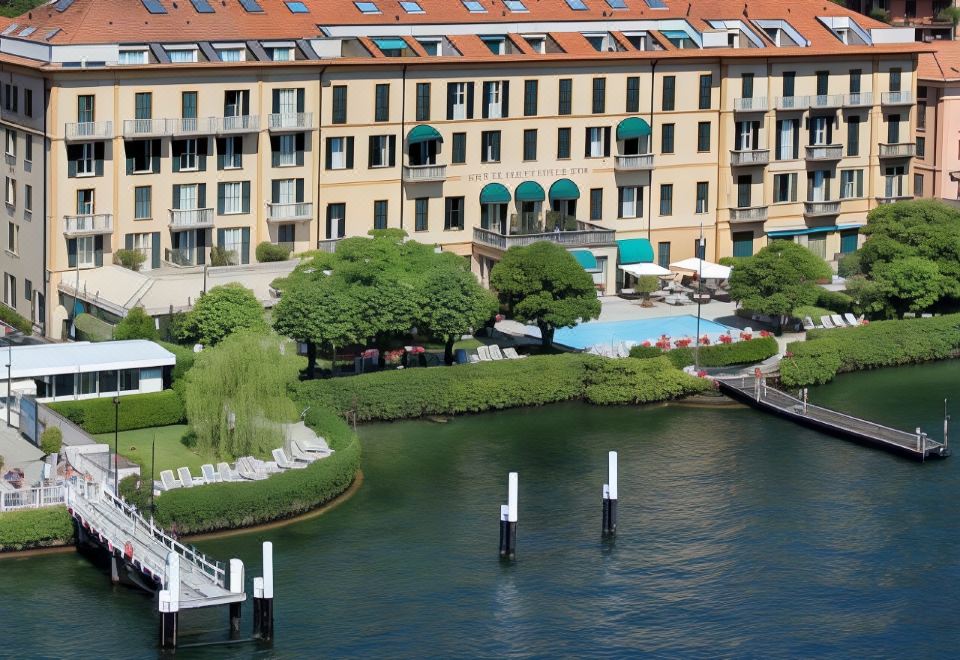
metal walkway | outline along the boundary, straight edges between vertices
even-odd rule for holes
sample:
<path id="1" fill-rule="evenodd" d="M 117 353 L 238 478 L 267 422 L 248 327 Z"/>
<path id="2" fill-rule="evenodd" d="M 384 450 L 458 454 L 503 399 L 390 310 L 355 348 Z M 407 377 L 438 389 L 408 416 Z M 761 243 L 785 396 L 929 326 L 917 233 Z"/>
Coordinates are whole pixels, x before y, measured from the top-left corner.
<path id="1" fill-rule="evenodd" d="M 933 457 L 947 457 L 950 453 L 946 444 L 929 438 L 925 433 L 911 433 L 882 425 L 805 402 L 782 391 L 766 385 L 765 380 L 750 377 L 717 378 L 721 391 L 735 399 L 762 410 L 773 413 L 805 426 L 864 444 L 878 447 L 920 460 Z"/>
<path id="2" fill-rule="evenodd" d="M 210 559 L 203 554 L 178 542 L 153 523 L 101 485 L 77 480 L 66 482 L 66 502 L 68 510 L 85 532 L 107 548 L 112 555 L 122 557 L 123 561 L 159 587 L 169 588 L 166 572 L 168 554 L 172 551 L 179 555 L 180 608 L 188 609 L 242 602 L 247 598 L 242 589 L 238 592 L 229 590 L 225 568 L 221 563 Z"/>

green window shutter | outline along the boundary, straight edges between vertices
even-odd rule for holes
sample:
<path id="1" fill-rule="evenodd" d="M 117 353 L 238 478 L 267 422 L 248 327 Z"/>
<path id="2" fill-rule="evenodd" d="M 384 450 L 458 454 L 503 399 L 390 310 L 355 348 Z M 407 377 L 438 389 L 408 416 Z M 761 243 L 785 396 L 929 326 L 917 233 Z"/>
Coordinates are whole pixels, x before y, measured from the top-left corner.
<path id="1" fill-rule="evenodd" d="M 201 183 L 197 185 L 198 208 L 206 208 L 206 183 Z"/>
<path id="2" fill-rule="evenodd" d="M 217 183 L 217 215 L 224 215 L 225 201 L 225 183 Z"/>
<path id="3" fill-rule="evenodd" d="M 296 90 L 296 96 L 297 112 L 302 114 L 305 110 L 305 91 L 302 87 Z"/>
<path id="4" fill-rule="evenodd" d="M 126 159 L 126 175 L 132 175 L 134 170 L 134 158 L 127 152 Z M 125 141 L 125 152 L 129 147 L 130 143 Z M 74 172 L 75 170 L 75 163 L 74 165 Z"/>
<path id="5" fill-rule="evenodd" d="M 125 234 L 125 250 L 133 250 L 133 234 L 127 233 L 129 234 Z"/>
<path id="6" fill-rule="evenodd" d="M 467 85 L 467 119 L 474 119 L 474 83 L 470 81 Z"/>
<path id="7" fill-rule="evenodd" d="M 161 145 L 161 140 L 156 139 L 151 141 L 151 152 L 152 154 L 151 169 L 153 173 L 160 173 Z"/>
<path id="8" fill-rule="evenodd" d="M 295 180 L 295 198 L 297 203 L 304 203 L 304 179 L 299 178 Z"/>
<path id="9" fill-rule="evenodd" d="M 95 262 L 94 260 L 95 266 L 100 267 L 103 265 L 103 236 L 98 234 L 95 238 L 94 244 L 95 248 L 94 252 Z"/>
<path id="10" fill-rule="evenodd" d="M 506 118 L 509 117 L 509 81 L 502 81 L 502 85 L 501 108 L 502 117 Z"/>
<path id="11" fill-rule="evenodd" d="M 305 134 L 301 133 L 298 133 L 295 138 L 296 160 L 296 165 L 300 166 L 304 165 L 305 138 Z"/>
<path id="12" fill-rule="evenodd" d="M 270 136 L 271 152 L 271 165 L 275 167 L 279 166 L 280 154 L 280 136 Z"/>
<path id="13" fill-rule="evenodd" d="M 209 146 L 209 138 L 199 138 L 197 143 L 198 165 L 199 171 L 206 171 L 206 163 Z"/>
<path id="14" fill-rule="evenodd" d="M 68 178 L 76 177 L 77 173 L 77 145 L 70 145 L 67 147 L 68 169 Z M 128 175 L 130 172 L 132 159 L 128 158 Z"/>
<path id="15" fill-rule="evenodd" d="M 226 139 L 224 138 L 216 138 L 217 162 L 217 170 L 223 170 L 225 166 L 225 160 L 224 151 L 225 153 Z"/>
<path id="16" fill-rule="evenodd" d="M 171 143 L 171 162 L 173 172 L 180 172 L 180 157 L 183 152 L 183 143 L 174 139 Z"/>
<path id="17" fill-rule="evenodd" d="M 241 183 L 242 205 L 242 213 L 250 213 L 250 181 L 244 181 Z"/>
<path id="18" fill-rule="evenodd" d="M 156 269 L 160 267 L 161 255 L 160 253 L 161 249 L 161 237 L 160 232 L 152 232 L 152 249 L 151 253 L 152 259 L 152 268 Z"/>
<path id="19" fill-rule="evenodd" d="M 391 167 L 395 166 L 396 160 L 396 141 L 397 143 L 396 135 L 389 135 L 389 166 Z"/>
<path id="20" fill-rule="evenodd" d="M 368 168 L 373 168 L 373 158 L 375 147 L 375 136 L 369 136 L 368 143 Z"/>
<path id="21" fill-rule="evenodd" d="M 77 239 L 67 239 L 67 243 L 68 265 L 69 268 L 77 268 Z"/>
<path id="22" fill-rule="evenodd" d="M 270 201 L 274 204 L 278 202 L 280 195 L 280 180 L 273 180 L 271 187 L 271 199 Z"/>
<path id="23" fill-rule="evenodd" d="M 174 184 L 172 191 L 172 200 L 173 208 L 178 209 L 180 208 L 180 201 L 181 197 L 180 192 L 181 186 L 178 184 Z"/>
<path id="24" fill-rule="evenodd" d="M 241 251 L 240 260 L 242 264 L 250 264 L 250 230 L 248 226 L 241 229 Z"/>
<path id="25" fill-rule="evenodd" d="M 280 113 L 280 90 L 275 88 L 272 92 L 272 113 Z"/>
<path id="26" fill-rule="evenodd" d="M 325 169 L 330 170 L 332 169 L 332 151 L 331 147 L 332 143 L 332 138 L 327 138 L 325 144 L 326 145 L 325 152 Z"/>
<path id="27" fill-rule="evenodd" d="M 207 233 L 207 229 L 196 230 L 196 244 L 198 257 L 197 261 L 199 265 L 204 265 L 206 261 Z"/>
<path id="28" fill-rule="evenodd" d="M 104 168 L 104 142 L 97 142 L 94 146 L 95 170 L 96 176 L 103 176 Z"/>
<path id="29" fill-rule="evenodd" d="M 217 236 L 216 243 L 217 247 L 222 249 L 225 244 L 225 229 L 217 229 Z"/>
<path id="30" fill-rule="evenodd" d="M 353 169 L 354 165 L 354 136 L 347 137 L 347 143 L 346 147 L 347 151 L 346 158 L 346 165 L 347 169 Z"/>

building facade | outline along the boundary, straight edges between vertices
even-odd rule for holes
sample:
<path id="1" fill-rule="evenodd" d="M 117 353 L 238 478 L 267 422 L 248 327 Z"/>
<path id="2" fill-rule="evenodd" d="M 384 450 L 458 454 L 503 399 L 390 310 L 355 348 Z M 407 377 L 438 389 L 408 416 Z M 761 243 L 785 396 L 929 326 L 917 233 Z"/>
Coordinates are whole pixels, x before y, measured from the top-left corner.
<path id="1" fill-rule="evenodd" d="M 33 206 L 46 199 L 43 250 L 47 333 L 57 338 L 77 308 L 70 285 L 84 271 L 112 263 L 121 249 L 141 252 L 144 270 L 256 262 L 256 245 L 267 240 L 298 251 L 334 249 L 337 240 L 379 228 L 403 228 L 412 238 L 467 257 L 482 281 L 506 249 L 542 239 L 592 253 L 595 283 L 605 293 L 630 283 L 616 266 L 625 262 L 621 241 L 640 241 L 661 266 L 701 253 L 708 259 L 752 254 L 771 238 L 793 238 L 827 259 L 855 248 L 868 211 L 878 204 L 911 196 L 918 56 L 930 47 L 915 42 L 913 30 L 880 24 L 837 6 L 713 3 L 709 8 L 662 0 L 458 0 L 297 2 L 250 0 L 224 2 L 63 0 L 10 22 L 0 34 L 3 75 L 35 78 L 45 177 L 35 187 Z M 25 213 L 20 197 L 7 213 Z"/>
<path id="2" fill-rule="evenodd" d="M 960 41 L 943 41 L 935 43 L 935 52 L 922 54 L 919 62 L 916 139 L 916 156 L 914 182 L 915 196 L 939 199 L 956 206 L 960 206 Z"/>
<path id="3" fill-rule="evenodd" d="M 956 0 L 848 0 L 845 5 L 865 15 L 885 15 L 892 25 L 909 26 L 916 29 L 917 40 L 930 41 L 955 38 L 953 25 L 950 19 L 942 14 L 945 9 L 957 6 Z"/>

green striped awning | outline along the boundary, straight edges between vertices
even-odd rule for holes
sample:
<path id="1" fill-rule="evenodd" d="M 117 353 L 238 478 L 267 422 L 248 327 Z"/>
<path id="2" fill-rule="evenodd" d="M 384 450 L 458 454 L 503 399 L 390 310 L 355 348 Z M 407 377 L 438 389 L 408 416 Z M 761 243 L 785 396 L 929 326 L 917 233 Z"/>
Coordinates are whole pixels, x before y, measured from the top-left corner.
<path id="1" fill-rule="evenodd" d="M 575 183 L 568 179 L 564 178 L 556 181 L 551 186 L 549 190 L 549 198 L 552 200 L 570 200 L 579 199 L 580 195 L 579 189 Z"/>
<path id="2" fill-rule="evenodd" d="M 424 124 L 416 126 L 408 132 L 407 139 L 408 144 L 416 144 L 433 140 L 443 141 L 441 134 L 432 126 Z"/>
<path id="3" fill-rule="evenodd" d="M 621 121 L 617 127 L 617 132 L 616 136 L 618 141 L 650 136 L 651 134 L 651 129 L 648 123 L 644 119 L 637 117 L 631 117 Z"/>
<path id="4" fill-rule="evenodd" d="M 500 183 L 489 183 L 481 190 L 480 199 L 480 204 L 485 204 L 492 203 L 496 204 L 509 203 L 511 200 L 511 195 L 508 189 Z"/>
<path id="5" fill-rule="evenodd" d="M 374 38 L 373 41 L 381 51 L 388 50 L 401 50 L 408 47 L 404 39 L 396 38 Z"/>
<path id="6" fill-rule="evenodd" d="M 591 251 L 584 249 L 579 249 L 577 250 L 571 250 L 570 253 L 587 272 L 599 272 L 599 270 L 596 258 Z"/>
<path id="7" fill-rule="evenodd" d="M 830 233 L 853 229 L 860 229 L 862 225 L 847 224 L 843 225 L 829 225 L 810 228 L 782 229 L 784 230 L 767 231 L 767 236 L 771 238 L 788 238 L 800 235 L 808 235 L 822 233 Z"/>
<path id="8" fill-rule="evenodd" d="M 618 258 L 619 264 L 624 265 L 639 263 L 649 263 L 654 261 L 654 253 L 650 240 L 639 238 L 633 239 L 625 239 L 617 241 L 618 247 Z"/>
<path id="9" fill-rule="evenodd" d="M 539 202 L 545 200 L 545 193 L 541 185 L 532 181 L 525 181 L 518 186 L 515 191 L 515 199 L 519 202 L 525 201 L 530 202 Z"/>

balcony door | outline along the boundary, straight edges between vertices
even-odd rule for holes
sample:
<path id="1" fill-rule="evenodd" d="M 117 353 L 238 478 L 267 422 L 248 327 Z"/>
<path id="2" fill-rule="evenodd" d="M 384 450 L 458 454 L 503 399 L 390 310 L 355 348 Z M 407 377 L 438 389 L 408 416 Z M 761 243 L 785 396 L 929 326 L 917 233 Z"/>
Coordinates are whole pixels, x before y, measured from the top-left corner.
<path id="1" fill-rule="evenodd" d="M 77 191 L 77 196 L 76 211 L 78 216 L 92 215 L 94 212 L 94 189 L 82 189 Z"/>
<path id="2" fill-rule="evenodd" d="M 819 202 L 828 201 L 830 193 L 829 187 L 830 183 L 830 178 L 827 171 L 823 170 L 817 170 L 808 173 L 808 201 L 815 202 Z"/>
<path id="3" fill-rule="evenodd" d="M 436 163 L 438 148 L 438 140 L 428 140 L 410 146 L 409 151 L 409 160 L 411 166 L 420 166 L 435 165 Z"/>
<path id="4" fill-rule="evenodd" d="M 502 203 L 483 203 L 481 206 L 481 227 L 485 229 L 503 234 L 507 234 L 507 205 Z M 521 229 L 521 233 L 528 233 L 523 231 Z"/>
<path id="5" fill-rule="evenodd" d="M 752 177 L 749 175 L 739 175 L 737 181 L 737 204 L 738 208 L 748 208 L 752 206 Z"/>
<path id="6" fill-rule="evenodd" d="M 559 214 L 556 225 L 551 227 L 544 228 L 549 231 L 554 231 L 558 226 L 561 230 L 565 229 L 567 219 L 576 219 L 576 213 L 577 199 L 561 200 L 555 199 L 551 201 L 553 210 Z"/>
<path id="7" fill-rule="evenodd" d="M 645 137 L 640 137 L 623 140 L 623 147 L 621 155 L 628 156 L 636 156 L 650 153 L 649 140 L 649 136 L 643 136 Z"/>
<path id="8" fill-rule="evenodd" d="M 234 117 L 245 116 L 249 114 L 249 90 L 226 90 L 224 98 L 224 117 Z"/>

